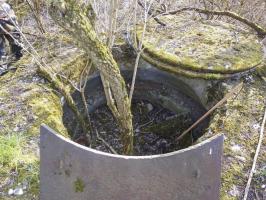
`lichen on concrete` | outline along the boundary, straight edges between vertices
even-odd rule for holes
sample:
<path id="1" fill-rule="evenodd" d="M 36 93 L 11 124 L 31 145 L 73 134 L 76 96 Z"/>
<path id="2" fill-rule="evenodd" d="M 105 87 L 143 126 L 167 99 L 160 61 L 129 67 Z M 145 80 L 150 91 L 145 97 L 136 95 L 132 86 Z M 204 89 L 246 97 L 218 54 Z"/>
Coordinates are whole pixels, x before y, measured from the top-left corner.
<path id="1" fill-rule="evenodd" d="M 251 168 L 258 142 L 260 127 L 266 103 L 266 83 L 263 79 L 263 77 L 257 74 L 254 74 L 248 77 L 250 80 L 244 84 L 243 88 L 237 96 L 230 99 L 221 107 L 216 110 L 212 117 L 209 128 L 204 136 L 199 140 L 201 141 L 216 134 L 223 133 L 225 137 L 223 162 L 221 200 L 235 200 L 240 199 L 243 194 L 247 181 L 248 174 Z M 266 158 L 266 139 L 264 138 L 262 147 L 260 151 L 260 154 L 256 168 L 256 171 L 259 172 L 265 168 Z M 254 190 L 255 186 L 258 193 L 263 193 L 261 186 L 262 182 L 258 183 L 254 177 L 253 180 L 250 191 L 250 196 L 255 198 Z M 222 83 L 225 88 L 224 93 L 227 93 L 239 81 L 228 81 Z"/>
<path id="2" fill-rule="evenodd" d="M 219 21 L 197 20 L 188 19 L 185 15 L 181 14 L 176 16 L 164 16 L 160 17 L 160 20 L 165 21 L 167 25 L 166 27 L 162 27 L 153 20 L 149 20 L 143 42 L 144 49 L 143 54 L 143 58 L 150 62 L 153 62 L 158 67 L 164 70 L 183 75 L 190 77 L 199 77 L 207 79 L 217 79 L 230 77 L 232 74 L 247 71 L 257 66 L 261 61 L 263 57 L 262 47 L 259 42 L 259 40 L 255 35 L 249 34 L 230 24 Z M 137 35 L 138 39 L 140 40 L 143 30 L 141 24 L 138 28 Z"/>

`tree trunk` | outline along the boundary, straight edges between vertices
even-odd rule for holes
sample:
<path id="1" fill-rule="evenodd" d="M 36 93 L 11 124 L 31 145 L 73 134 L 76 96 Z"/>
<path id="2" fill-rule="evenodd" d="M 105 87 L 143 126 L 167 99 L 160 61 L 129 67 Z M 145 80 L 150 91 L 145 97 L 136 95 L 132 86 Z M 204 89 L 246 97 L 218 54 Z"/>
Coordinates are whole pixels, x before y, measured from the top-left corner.
<path id="1" fill-rule="evenodd" d="M 88 6 L 82 5 L 78 2 L 74 0 L 67 0 L 63 1 L 54 1 L 51 5 L 50 10 L 50 14 L 54 20 L 70 34 L 78 45 L 83 48 L 94 65 L 101 73 L 102 80 L 107 80 L 103 82 L 105 93 L 109 93 L 109 97 L 107 99 L 107 103 L 121 128 L 123 133 L 121 137 L 124 147 L 123 154 L 132 154 L 133 150 L 133 136 L 132 117 L 130 108 L 130 104 L 124 80 L 120 73 L 119 67 L 113 57 L 111 52 L 105 44 L 99 40 L 93 26 L 95 15 L 90 3 Z"/>

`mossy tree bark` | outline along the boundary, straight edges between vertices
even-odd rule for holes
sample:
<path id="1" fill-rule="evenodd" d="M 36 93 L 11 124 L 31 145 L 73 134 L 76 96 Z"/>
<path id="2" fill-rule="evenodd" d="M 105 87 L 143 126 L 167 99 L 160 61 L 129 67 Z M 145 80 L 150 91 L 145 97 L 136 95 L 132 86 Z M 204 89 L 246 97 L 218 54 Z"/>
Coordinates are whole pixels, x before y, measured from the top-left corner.
<path id="1" fill-rule="evenodd" d="M 64 28 L 72 37 L 79 47 L 83 48 L 94 65 L 100 72 L 107 98 L 107 103 L 113 114 L 116 118 L 123 132 L 121 137 L 124 145 L 124 154 L 132 154 L 133 148 L 133 136 L 132 117 L 130 108 L 130 104 L 124 80 L 120 73 L 119 67 L 114 59 L 110 50 L 104 43 L 99 40 L 94 29 L 94 20 L 95 16 L 91 5 L 86 6 L 79 1 L 73 0 L 58 1 L 54 0 L 51 4 L 50 9 L 50 14 L 57 24 Z"/>

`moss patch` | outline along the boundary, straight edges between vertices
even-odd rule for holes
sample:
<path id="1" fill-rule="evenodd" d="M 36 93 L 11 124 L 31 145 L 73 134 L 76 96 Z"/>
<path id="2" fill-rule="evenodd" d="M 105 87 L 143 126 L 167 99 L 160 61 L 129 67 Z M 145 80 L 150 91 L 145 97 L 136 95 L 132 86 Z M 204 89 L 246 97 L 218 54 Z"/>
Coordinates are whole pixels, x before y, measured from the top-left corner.
<path id="1" fill-rule="evenodd" d="M 232 74 L 245 71 L 251 69 L 256 66 L 261 62 L 263 55 L 262 47 L 259 43 L 258 38 L 254 35 L 248 34 L 242 31 L 236 29 L 233 25 L 218 21 L 198 20 L 192 20 L 187 17 L 180 14 L 177 16 L 164 16 L 159 19 L 167 23 L 167 27 L 162 28 L 153 20 L 149 21 L 147 28 L 146 35 L 143 44 L 145 48 L 144 51 L 144 59 L 151 58 L 160 63 L 158 64 L 163 69 L 167 66 L 167 70 L 171 69 L 172 71 L 183 72 L 183 75 L 190 76 L 190 75 L 199 77 L 202 76 L 206 78 L 208 73 L 212 75 L 208 77 L 218 78 L 222 76 L 227 77 L 223 74 Z M 137 32 L 138 39 L 142 37 L 142 29 L 140 25 Z M 186 73 L 182 71 L 189 71 Z"/>
<path id="2" fill-rule="evenodd" d="M 39 128 L 42 123 L 46 124 L 68 138 L 68 134 L 63 124 L 62 119 L 62 112 L 61 95 L 51 87 L 47 81 L 38 76 L 37 69 L 37 65 L 30 55 L 25 54 L 20 61 L 13 65 L 18 68 L 15 72 L 10 72 L 5 75 L 0 77 L 0 137 L 6 137 L 10 135 L 14 139 L 13 137 L 18 137 L 22 142 L 17 145 L 10 143 L 9 147 L 2 153 L 3 157 L 0 152 L 1 162 L 6 164 L 0 169 L 0 182 L 1 190 L 6 194 L 9 189 L 13 189 L 23 182 L 27 182 L 28 186 L 24 195 L 15 199 L 37 199 L 39 191 L 39 149 L 38 145 L 39 141 Z M 78 80 L 81 72 L 85 66 L 86 62 L 86 58 L 82 52 L 73 47 L 68 43 L 61 42 L 62 46 L 59 48 L 59 42 L 52 39 L 48 37 L 47 43 L 51 42 L 49 51 L 53 52 L 54 56 L 46 50 L 42 49 L 37 50 L 46 62 L 47 66 L 56 73 L 64 76 L 74 83 Z M 14 184 L 4 184 L 13 179 L 15 180 Z M 40 41 L 36 41 L 35 46 L 44 41 L 40 37 Z M 70 83 L 65 81 L 65 86 L 70 89 Z M 2 138 L 0 138 L 0 142 L 7 141 Z M 37 48 L 48 48 L 45 46 L 40 46 Z M 5 194 L 4 199 L 10 198 Z M 13 176 L 14 172 L 17 175 Z M 0 194 L 0 199 L 3 197 Z M 65 50 L 61 51 L 60 48 Z"/>
<path id="3" fill-rule="evenodd" d="M 236 98 L 232 98 L 214 113 L 208 131 L 201 140 L 203 140 L 215 134 L 222 133 L 225 135 L 223 164 L 221 200 L 234 200 L 239 199 L 243 193 L 247 180 L 248 174 L 251 168 L 255 151 L 257 146 L 261 122 L 264 112 L 266 100 L 266 82 L 256 76 L 252 76 L 253 81 L 250 83 L 245 83 L 243 88 Z M 258 162 L 256 170 L 260 171 L 263 167 L 266 161 L 266 150 L 265 152 L 266 139 L 264 139 Z M 227 81 L 229 82 L 224 83 L 228 86 L 226 91 L 233 87 L 236 83 Z M 252 190 L 256 187 L 261 188 L 255 181 L 251 187 L 250 193 L 252 196 Z M 233 189 L 236 188 L 239 192 L 238 194 L 234 194 Z"/>
<path id="4" fill-rule="evenodd" d="M 78 177 L 74 183 L 74 188 L 75 192 L 83 192 L 85 187 L 85 185 L 82 179 L 79 178 Z"/>
<path id="5" fill-rule="evenodd" d="M 39 189 L 39 180 L 38 176 L 39 166 L 39 162 L 36 156 L 31 152 L 27 152 L 27 140 L 30 139 L 26 137 L 25 134 L 17 134 L 12 133 L 0 135 L 0 185 L 3 190 L 4 187 L 4 191 L 7 192 L 8 187 L 14 188 L 23 183 L 27 183 L 27 188 L 25 189 L 33 195 L 37 197 Z M 10 175 L 15 182 L 9 184 L 7 177 Z"/>

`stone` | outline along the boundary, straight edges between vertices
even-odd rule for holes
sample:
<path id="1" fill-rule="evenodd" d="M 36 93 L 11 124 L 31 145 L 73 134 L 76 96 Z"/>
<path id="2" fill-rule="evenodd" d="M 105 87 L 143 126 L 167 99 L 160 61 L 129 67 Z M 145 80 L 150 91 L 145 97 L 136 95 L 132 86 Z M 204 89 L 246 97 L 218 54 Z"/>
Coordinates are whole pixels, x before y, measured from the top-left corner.
<path id="1" fill-rule="evenodd" d="M 8 191 L 8 195 L 13 195 L 14 194 L 14 190 L 13 189 L 9 189 Z"/>
<path id="2" fill-rule="evenodd" d="M 149 112 L 153 110 L 153 105 L 149 103 L 145 106 L 147 106 L 148 113 Z"/>
<path id="3" fill-rule="evenodd" d="M 16 188 L 14 191 L 14 195 L 16 196 L 20 196 L 24 194 L 23 189 L 20 187 Z"/>
<path id="4" fill-rule="evenodd" d="M 240 146 L 236 144 L 232 146 L 231 149 L 232 151 L 236 152 L 240 152 L 241 150 L 241 146 Z"/>
<path id="5" fill-rule="evenodd" d="M 195 199 L 200 200 L 204 200 L 208 199 L 215 200 L 219 200 L 221 168 L 221 160 L 223 141 L 223 136 L 219 135 L 198 144 L 182 150 L 165 154 L 149 156 L 130 156 L 116 155 L 102 152 L 82 146 L 58 134 L 46 126 L 41 126 L 40 151 L 40 200 L 78 200 L 82 199 L 113 200 L 122 200 L 126 199 L 135 200 L 149 199 L 156 200 L 172 200 L 176 199 L 189 200 Z"/>
<path id="6" fill-rule="evenodd" d="M 238 188 L 234 185 L 233 186 L 233 187 L 229 192 L 230 195 L 234 197 L 236 197 L 240 196 L 240 192 Z"/>

